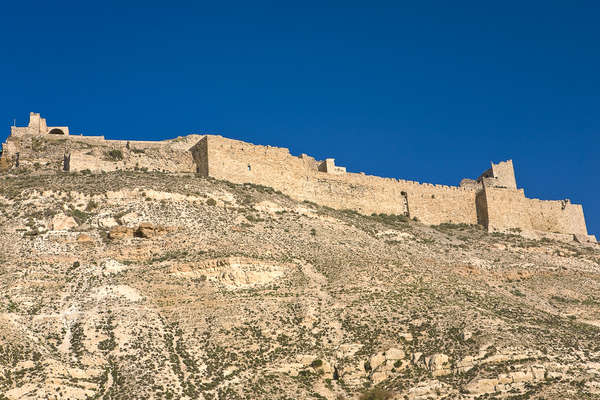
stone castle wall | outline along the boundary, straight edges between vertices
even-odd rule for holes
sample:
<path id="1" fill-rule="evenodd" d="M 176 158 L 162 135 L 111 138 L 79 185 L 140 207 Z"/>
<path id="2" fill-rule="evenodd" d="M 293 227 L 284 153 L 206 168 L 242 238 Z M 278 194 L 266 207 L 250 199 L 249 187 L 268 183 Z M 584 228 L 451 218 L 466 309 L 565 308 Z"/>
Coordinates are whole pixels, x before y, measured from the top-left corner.
<path id="1" fill-rule="evenodd" d="M 201 154 L 195 158 L 204 166 L 197 171 L 205 176 L 209 176 L 238 183 L 251 183 L 269 186 L 281 191 L 298 200 L 306 200 L 338 209 L 352 209 L 365 214 L 377 213 L 406 214 L 428 224 L 437 224 L 446 222 L 477 224 L 477 214 L 474 206 L 476 192 L 471 189 L 440 185 L 422 184 L 417 182 L 372 176 L 355 173 L 327 173 L 319 171 L 320 163 L 313 158 L 305 155 L 297 157 L 291 155 L 288 149 L 265 146 L 258 146 L 213 135 L 204 137 L 196 147 Z"/>
<path id="2" fill-rule="evenodd" d="M 512 160 L 495 163 L 476 180 L 463 178 L 459 186 L 436 185 L 392 178 L 385 178 L 357 173 L 348 173 L 344 167 L 336 166 L 333 157 L 320 161 L 306 155 L 294 156 L 285 148 L 257 145 L 213 135 L 190 135 L 162 141 L 141 141 L 107 140 L 102 136 L 87 136 L 69 135 L 68 127 L 59 128 L 64 134 L 52 133 L 52 129 L 39 114 L 31 113 L 28 127 L 11 127 L 11 135 L 3 145 L 0 169 L 9 169 L 14 167 L 61 170 L 74 172 L 88 170 L 92 172 L 127 170 L 175 172 L 195 172 L 202 176 L 225 180 L 237 183 L 250 183 L 272 187 L 300 201 L 305 200 L 338 209 L 350 209 L 365 214 L 380 213 L 405 215 L 427 224 L 454 223 L 479 224 L 493 231 L 525 231 L 577 235 L 579 240 L 596 240 L 588 236 L 582 206 L 566 201 L 546 201 L 526 198 L 523 189 L 517 189 Z"/>
<path id="3" fill-rule="evenodd" d="M 529 230 L 558 233 L 568 233 L 582 235 L 587 235 L 587 231 L 582 206 L 565 201 L 551 201 L 525 198 L 523 190 L 507 190 L 500 188 L 486 187 L 484 192 L 487 205 L 488 228 L 492 230 L 507 230 L 516 228 L 524 230 Z"/>
<path id="4" fill-rule="evenodd" d="M 194 172 L 196 168 L 189 148 L 203 136 L 191 135 L 179 141 L 162 141 L 158 142 L 142 141 L 105 140 L 102 136 L 47 135 L 37 135 L 26 132 L 15 136 L 11 135 L 3 145 L 3 159 L 14 165 L 39 169 L 48 169 L 75 172 L 86 170 L 93 172 L 124 170 L 140 170 L 174 172 Z M 120 152 L 112 154 L 120 156 L 111 157 L 111 150 Z"/>

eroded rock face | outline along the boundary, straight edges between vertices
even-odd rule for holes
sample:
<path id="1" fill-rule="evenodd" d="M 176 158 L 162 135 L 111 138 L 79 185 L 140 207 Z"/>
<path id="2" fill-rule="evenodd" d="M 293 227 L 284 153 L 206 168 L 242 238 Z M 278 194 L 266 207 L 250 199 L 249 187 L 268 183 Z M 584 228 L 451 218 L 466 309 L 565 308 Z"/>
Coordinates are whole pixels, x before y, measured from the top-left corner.
<path id="1" fill-rule="evenodd" d="M 93 243 L 93 239 L 90 235 L 83 233 L 82 233 L 78 235 L 76 240 L 78 243 L 85 244 L 91 244 Z"/>
<path id="2" fill-rule="evenodd" d="M 110 217 L 105 217 L 101 218 L 98 220 L 98 224 L 101 228 L 110 229 L 118 225 L 118 223 L 115 219 L 115 218 L 108 216 Z"/>
<path id="3" fill-rule="evenodd" d="M 134 236 L 144 238 L 151 238 L 163 235 L 167 233 L 169 229 L 161 226 L 157 226 L 147 222 L 145 222 L 140 224 L 134 232 Z"/>
<path id="4" fill-rule="evenodd" d="M 121 239 L 135 237 L 141 238 L 148 239 L 163 235 L 167 233 L 172 230 L 172 228 L 162 227 L 164 226 L 155 225 L 145 222 L 147 223 L 141 223 L 136 229 L 125 226 L 116 226 L 110 229 L 109 234 L 109 239 Z"/>
<path id="5" fill-rule="evenodd" d="M 289 269 L 295 267 L 291 265 L 282 265 L 255 259 L 234 257 L 206 260 L 205 262 L 193 265 L 185 265 L 173 266 L 172 271 L 173 275 L 181 277 L 196 278 L 219 284 L 231 289 L 242 288 L 267 284 L 275 280 L 284 276 Z"/>
<path id="6" fill-rule="evenodd" d="M 62 230 L 69 230 L 74 228 L 78 226 L 78 225 L 74 218 L 70 216 L 67 216 L 63 214 L 58 214 L 53 217 L 52 222 L 52 229 L 57 231 Z"/>
<path id="7" fill-rule="evenodd" d="M 451 372 L 449 362 L 449 357 L 446 355 L 441 353 L 437 353 L 432 355 L 425 358 L 424 361 L 426 367 L 431 371 L 433 376 L 437 376 L 449 374 Z"/>
<path id="8" fill-rule="evenodd" d="M 117 239 L 122 239 L 126 238 L 133 237 L 133 229 L 125 226 L 116 226 L 111 229 L 108 234 L 109 238 L 114 240 Z"/>
<path id="9" fill-rule="evenodd" d="M 597 312 L 600 264 L 600 252 L 586 247 L 498 236 L 466 227 L 446 232 L 411 221 L 393 226 L 371 218 L 327 209 L 242 187 L 190 177 L 118 174 L 94 176 L 91 183 L 77 174 L 42 178 L 50 183 L 42 193 L 33 181 L 30 192 L 6 179 L 0 186 L 0 392 L 9 398 L 197 398 L 243 397 L 261 399 L 284 398 L 358 399 L 367 386 L 377 385 L 395 392 L 397 399 L 426 400 L 528 397 L 555 400 L 597 397 L 600 392 Z M 71 230 L 51 230 L 52 218 L 40 217 L 61 210 L 85 209 L 92 198 L 97 205 L 86 212 L 87 220 Z M 103 192 L 111 188 L 123 195 L 110 200 Z M 181 193 L 162 195 L 178 186 Z M 108 231 L 117 240 L 103 240 Z"/>

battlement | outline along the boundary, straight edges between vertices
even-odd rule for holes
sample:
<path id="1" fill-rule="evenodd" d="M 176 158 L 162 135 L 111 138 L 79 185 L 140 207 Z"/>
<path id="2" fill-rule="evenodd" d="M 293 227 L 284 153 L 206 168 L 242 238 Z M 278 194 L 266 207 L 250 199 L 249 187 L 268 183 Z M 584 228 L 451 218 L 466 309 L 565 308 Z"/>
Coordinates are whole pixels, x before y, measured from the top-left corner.
<path id="1" fill-rule="evenodd" d="M 41 117 L 39 113 L 30 112 L 29 122 L 27 127 L 17 127 L 15 126 L 11 127 L 11 135 L 23 135 L 27 134 L 32 135 L 58 135 L 69 136 L 69 128 L 66 126 L 47 126 L 46 119 Z"/>
<path id="2" fill-rule="evenodd" d="M 515 189 L 517 188 L 512 159 L 497 164 L 491 163 L 491 168 L 482 173 L 477 180 L 478 183 L 483 183 L 488 186 L 493 187 L 498 187 L 511 189 Z"/>
<path id="3" fill-rule="evenodd" d="M 580 240 L 596 241 L 593 236 L 588 236 L 582 206 L 571 203 L 568 199 L 553 201 L 526 198 L 523 189 L 517 188 L 512 159 L 494 163 L 476 179 L 463 178 L 458 186 L 451 186 L 375 176 L 347 171 L 345 167 L 336 166 L 334 157 L 319 161 L 308 155 L 293 156 L 287 148 L 257 145 L 216 135 L 190 135 L 171 140 L 149 141 L 105 140 L 103 136 L 70 136 L 68 127 L 48 127 L 45 119 L 31 112 L 28 127 L 11 127 L 11 135 L 4 144 L 0 167 L 9 168 L 45 168 L 72 171 L 89 170 L 93 172 L 124 170 L 178 172 L 194 172 L 201 176 L 241 183 L 251 183 L 272 187 L 300 201 L 305 200 L 338 209 L 351 209 L 364 214 L 380 213 L 404 215 L 427 224 L 454 223 L 479 224 L 491 231 L 514 231 L 541 232 L 557 235 L 574 235 Z"/>

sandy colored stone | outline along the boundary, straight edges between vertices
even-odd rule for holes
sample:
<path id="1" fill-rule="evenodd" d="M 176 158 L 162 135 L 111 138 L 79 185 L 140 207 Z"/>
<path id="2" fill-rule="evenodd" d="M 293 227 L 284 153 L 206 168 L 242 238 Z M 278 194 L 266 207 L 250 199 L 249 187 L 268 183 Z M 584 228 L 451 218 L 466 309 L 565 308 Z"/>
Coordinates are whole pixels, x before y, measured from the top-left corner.
<path id="1" fill-rule="evenodd" d="M 89 235 L 84 233 L 82 233 L 78 235 L 76 240 L 79 243 L 89 244 L 94 242 L 93 238 Z"/>
<path id="2" fill-rule="evenodd" d="M 70 216 L 67 216 L 63 214 L 58 214 L 53 217 L 52 222 L 52 230 L 70 230 L 78 226 L 78 225 L 74 218 Z"/>
<path id="3" fill-rule="evenodd" d="M 133 229 L 125 226 L 116 226 L 109 231 L 108 235 L 110 239 L 122 239 L 130 237 L 133 237 L 134 232 Z"/>

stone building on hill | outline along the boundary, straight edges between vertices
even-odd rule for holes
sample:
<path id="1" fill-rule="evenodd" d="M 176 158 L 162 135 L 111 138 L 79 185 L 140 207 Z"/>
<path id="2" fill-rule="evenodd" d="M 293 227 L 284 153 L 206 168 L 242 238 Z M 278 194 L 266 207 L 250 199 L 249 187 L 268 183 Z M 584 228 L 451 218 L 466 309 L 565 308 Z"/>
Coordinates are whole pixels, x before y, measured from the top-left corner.
<path id="1" fill-rule="evenodd" d="M 575 239 L 581 242 L 595 242 L 595 236 L 588 235 L 582 205 L 571 203 L 568 199 L 553 201 L 526 198 L 523 189 L 517 187 L 512 160 L 494 163 L 476 179 L 463 179 L 458 186 L 440 185 L 347 172 L 345 167 L 336 166 L 333 157 L 320 161 L 305 154 L 294 156 L 285 148 L 256 145 L 215 135 L 190 135 L 162 141 L 107 140 L 102 136 L 70 135 L 68 127 L 48 127 L 45 119 L 31 112 L 29 125 L 25 127 L 11 127 L 11 134 L 3 146 L 0 168 L 10 171 L 15 168 L 62 170 L 68 172 L 84 171 L 105 172 L 122 170 L 159 171 L 170 173 L 196 173 L 201 176 L 239 183 L 252 183 L 271 187 L 301 201 L 308 201 L 338 209 L 350 209 L 365 214 L 380 213 L 405 215 L 427 224 L 453 223 L 458 224 L 479 224 L 491 231 L 508 232 L 567 240 Z"/>

